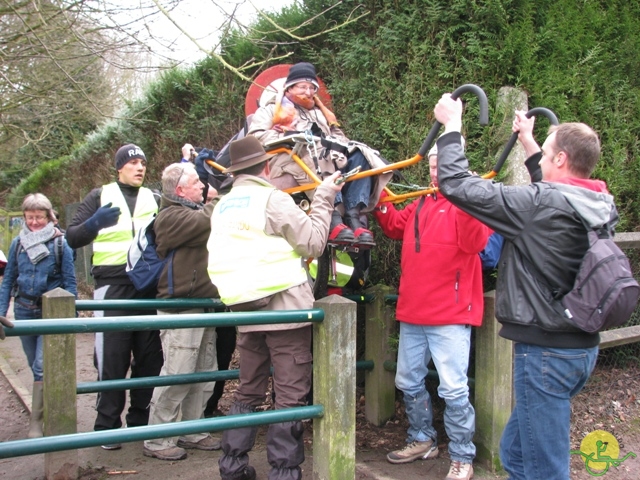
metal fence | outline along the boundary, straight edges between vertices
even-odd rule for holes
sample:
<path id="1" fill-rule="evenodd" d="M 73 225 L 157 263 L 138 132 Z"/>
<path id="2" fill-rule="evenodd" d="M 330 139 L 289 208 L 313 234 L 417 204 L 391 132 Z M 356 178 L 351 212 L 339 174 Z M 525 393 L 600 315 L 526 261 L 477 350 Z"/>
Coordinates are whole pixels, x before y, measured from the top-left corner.
<path id="1" fill-rule="evenodd" d="M 112 443 L 128 442 L 193 433 L 215 431 L 314 418 L 313 458 L 314 479 L 353 478 L 355 474 L 355 351 L 356 305 L 350 300 L 335 296 L 318 301 L 314 309 L 289 311 L 190 314 L 165 315 L 161 317 L 150 315 L 100 318 L 75 318 L 76 305 L 74 296 L 59 288 L 43 295 L 43 320 L 21 320 L 8 332 L 8 336 L 45 335 L 44 346 L 45 437 L 0 443 L 0 458 L 45 453 L 45 478 L 77 478 L 77 449 Z M 75 334 L 88 332 L 251 325 L 314 322 L 314 405 L 279 410 L 117 430 L 77 433 L 75 345 Z M 170 302 L 174 307 L 198 300 L 177 301 L 143 300 L 144 308 L 166 308 Z M 94 301 L 91 309 L 119 308 L 117 301 L 110 305 Z M 131 388 L 136 381 L 146 382 L 154 379 L 128 380 L 120 385 L 105 388 Z M 126 307 L 133 309 L 143 308 L 131 299 Z M 332 355 L 339 350 L 343 355 Z M 342 459 L 337 465 L 335 458 Z"/>

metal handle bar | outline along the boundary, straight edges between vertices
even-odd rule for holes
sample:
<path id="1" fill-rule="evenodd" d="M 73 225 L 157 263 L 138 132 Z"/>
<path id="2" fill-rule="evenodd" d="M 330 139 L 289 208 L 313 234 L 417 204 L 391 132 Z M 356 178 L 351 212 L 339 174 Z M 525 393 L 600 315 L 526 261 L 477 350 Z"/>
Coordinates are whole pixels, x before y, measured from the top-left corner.
<path id="1" fill-rule="evenodd" d="M 491 172 L 483 177 L 486 178 L 492 178 L 496 176 L 501 169 L 517 140 L 518 136 L 518 132 L 513 132 L 506 145 L 502 153 L 496 163 Z M 537 107 L 529 110 L 525 115 L 527 118 L 531 118 L 532 116 L 543 115 L 547 118 L 552 125 L 558 125 L 559 123 L 556 115 L 550 110 L 544 107 Z"/>
<path id="2" fill-rule="evenodd" d="M 479 119 L 479 123 L 482 125 L 488 125 L 488 101 L 485 93 L 479 86 L 472 84 L 466 84 L 459 87 L 451 94 L 451 98 L 455 100 L 464 93 L 469 92 L 475 94 L 478 98 L 480 106 Z M 429 150 L 435 139 L 438 134 L 439 130 L 442 125 L 439 121 L 436 121 L 426 138 L 418 153 L 423 159 Z"/>

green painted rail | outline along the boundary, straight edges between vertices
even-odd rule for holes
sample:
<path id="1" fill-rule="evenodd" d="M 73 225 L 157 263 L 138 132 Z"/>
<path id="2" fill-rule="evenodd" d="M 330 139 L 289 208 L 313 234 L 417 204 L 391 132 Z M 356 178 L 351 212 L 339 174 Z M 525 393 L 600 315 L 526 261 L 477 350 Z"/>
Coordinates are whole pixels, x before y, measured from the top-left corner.
<path id="1" fill-rule="evenodd" d="M 106 391 L 123 390 L 128 390 L 142 388 L 152 388 L 162 386 L 187 384 L 200 383 L 214 381 L 239 379 L 239 370 L 234 369 L 232 370 L 224 370 L 187 374 L 147 377 L 143 377 L 78 383 L 76 390 L 76 394 L 88 394 Z M 374 362 L 370 360 L 356 361 L 356 370 L 369 371 L 373 370 L 374 366 Z"/>
<path id="2" fill-rule="evenodd" d="M 76 300 L 76 310 L 81 311 L 112 310 L 150 310 L 161 309 L 161 310 L 174 309 L 210 308 L 222 312 L 227 308 L 219 299 L 203 298 L 178 298 L 174 299 L 153 299 L 119 300 L 115 299 L 103 300 Z M 370 303 L 373 299 L 373 295 L 369 294 L 362 294 L 360 295 L 343 295 L 344 297 L 357 303 L 363 304 Z M 393 299 L 388 300 L 393 302 Z"/>
<path id="3" fill-rule="evenodd" d="M 79 318 L 73 319 L 65 318 L 59 319 L 25 320 L 16 321 L 13 328 L 5 330 L 8 336 L 86 333 L 93 332 L 150 330 L 247 325 L 282 324 L 309 322 L 321 323 L 324 319 L 324 312 L 320 309 L 311 309 L 307 310 L 273 311 L 261 311 L 258 318 L 255 312 L 191 314 L 185 315 L 178 314 L 158 316 L 154 315 L 86 318 Z"/>
<path id="4" fill-rule="evenodd" d="M 178 298 L 174 299 L 150 299 L 120 300 L 116 299 L 102 300 L 76 300 L 76 310 L 81 311 L 110 310 L 138 310 L 175 309 L 211 308 L 221 312 L 225 310 L 226 306 L 218 299 L 204 298 Z"/>
<path id="5" fill-rule="evenodd" d="M 231 415 L 220 417 L 130 428 L 62 435 L 4 442 L 0 443 L 0 459 L 59 451 L 93 447 L 108 444 L 133 442 L 154 438 L 161 438 L 207 432 L 211 432 L 269 424 L 301 420 L 311 418 L 320 418 L 324 416 L 324 407 L 320 405 L 308 406 L 282 409 L 238 415 Z"/>

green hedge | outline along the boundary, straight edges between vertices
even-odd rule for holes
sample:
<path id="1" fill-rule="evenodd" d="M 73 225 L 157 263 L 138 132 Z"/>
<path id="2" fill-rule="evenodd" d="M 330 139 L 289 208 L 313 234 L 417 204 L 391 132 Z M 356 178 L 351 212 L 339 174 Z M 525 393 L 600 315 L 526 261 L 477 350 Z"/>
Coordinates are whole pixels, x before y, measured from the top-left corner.
<path id="1" fill-rule="evenodd" d="M 636 159 L 640 145 L 640 3 L 620 0 L 534 0 L 403 0 L 372 0 L 361 2 L 346 0 L 319 19 L 296 31 L 296 35 L 309 35 L 341 21 L 356 5 L 363 4 L 370 14 L 351 26 L 303 42 L 274 43 L 286 38 L 262 19 L 248 31 L 234 31 L 224 42 L 220 53 L 233 65 L 243 65 L 290 53 L 285 62 L 312 61 L 333 95 L 333 107 L 347 134 L 376 148 L 391 162 L 407 158 L 416 152 L 434 121 L 432 110 L 440 95 L 468 82 L 481 86 L 490 98 L 490 120 L 496 122 L 495 99 L 500 86 L 516 86 L 528 92 L 531 106 L 544 106 L 554 111 L 561 121 L 583 121 L 594 127 L 601 135 L 603 156 L 595 175 L 607 182 L 621 213 L 620 232 L 639 229 L 640 176 Z M 149 180 L 156 182 L 164 165 L 178 160 L 182 143 L 219 149 L 242 125 L 244 98 L 248 85 L 210 58 L 189 69 L 172 69 L 150 85 L 140 97 L 129 103 L 121 121 L 104 125 L 69 156 L 47 168 L 47 174 L 38 172 L 13 191 L 14 202 L 33 189 L 45 190 L 57 202 L 77 201 L 91 188 L 113 175 L 111 160 L 119 144 L 130 141 L 140 144 L 150 159 Z M 477 103 L 472 97 L 467 103 L 464 128 L 473 169 L 486 172 L 506 141 L 495 123 L 484 129 L 476 123 Z M 378 235 L 380 246 L 375 252 L 374 280 L 396 280 L 398 260 L 398 246 L 389 244 Z M 283 10 L 277 17 L 279 24 L 291 26 L 317 14 L 335 1 L 308 0 Z M 428 184 L 428 169 L 425 163 L 406 170 L 409 183 Z M 541 121 L 535 132 L 542 144 L 548 123 Z M 43 182 L 52 177 L 63 182 L 52 187 Z M 73 172 L 54 174 L 56 164 Z M 250 67 L 242 72 L 253 76 L 260 71 Z M 74 181 L 80 171 L 82 182 Z"/>

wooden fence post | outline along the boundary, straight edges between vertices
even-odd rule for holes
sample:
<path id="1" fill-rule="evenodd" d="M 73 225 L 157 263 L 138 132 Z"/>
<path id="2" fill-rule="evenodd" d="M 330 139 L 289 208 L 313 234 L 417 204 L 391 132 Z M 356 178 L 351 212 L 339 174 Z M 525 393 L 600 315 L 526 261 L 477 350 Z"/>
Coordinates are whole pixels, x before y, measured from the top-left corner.
<path id="1" fill-rule="evenodd" d="M 47 436 L 77 433 L 76 367 L 76 339 L 75 334 L 60 334 L 58 335 L 44 335 L 44 343 L 44 435 Z M 45 479 L 57 479 L 74 480 L 78 478 L 78 450 L 68 450 L 65 451 L 45 453 Z M 75 318 L 75 296 L 59 287 L 43 295 L 43 318 Z"/>
<path id="2" fill-rule="evenodd" d="M 313 381 L 314 403 L 324 405 L 324 416 L 313 420 L 313 480 L 355 479 L 355 410 L 356 358 L 356 326 L 357 306 L 355 302 L 336 295 L 332 295 L 315 302 L 314 308 L 322 308 L 325 313 L 324 322 L 314 324 L 313 341 Z"/>
<path id="3" fill-rule="evenodd" d="M 373 300 L 366 304 L 365 329 L 365 360 L 373 360 L 374 364 L 373 370 L 365 372 L 365 416 L 367 420 L 377 426 L 383 426 L 395 413 L 395 373 L 385 370 L 384 365 L 385 361 L 396 362 L 395 353 L 389 348 L 389 338 L 396 332 L 395 309 L 385 302 L 385 296 L 396 293 L 390 286 L 378 285 L 368 289 L 365 294 L 373 296 Z"/>
<path id="4" fill-rule="evenodd" d="M 476 431 L 474 439 L 477 449 L 477 459 L 496 471 L 502 468 L 499 457 L 499 446 L 500 438 L 509 418 L 514 404 L 512 391 L 513 379 L 513 342 L 499 337 L 498 332 L 500 325 L 495 319 L 495 292 L 491 291 L 484 294 L 484 314 L 483 325 L 476 330 L 475 387 Z"/>

